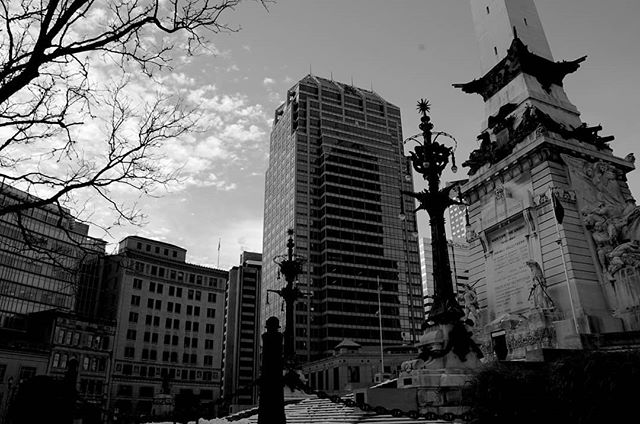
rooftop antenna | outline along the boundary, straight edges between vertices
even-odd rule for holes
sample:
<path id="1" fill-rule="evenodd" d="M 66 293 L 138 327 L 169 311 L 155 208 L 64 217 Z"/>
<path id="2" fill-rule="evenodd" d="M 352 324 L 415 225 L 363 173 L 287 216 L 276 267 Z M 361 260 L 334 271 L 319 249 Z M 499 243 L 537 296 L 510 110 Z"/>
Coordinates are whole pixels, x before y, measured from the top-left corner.
<path id="1" fill-rule="evenodd" d="M 373 86 L 373 82 L 371 81 L 370 85 L 370 89 L 373 93 L 374 89 Z"/>
<path id="2" fill-rule="evenodd" d="M 309 74 L 312 75 L 313 75 L 312 70 L 312 66 L 310 62 L 309 67 Z"/>
<path id="3" fill-rule="evenodd" d="M 333 83 L 333 74 L 331 70 L 330 74 L 330 78 Z"/>
<path id="4" fill-rule="evenodd" d="M 353 87 L 354 86 L 353 75 L 351 75 L 351 86 Z"/>

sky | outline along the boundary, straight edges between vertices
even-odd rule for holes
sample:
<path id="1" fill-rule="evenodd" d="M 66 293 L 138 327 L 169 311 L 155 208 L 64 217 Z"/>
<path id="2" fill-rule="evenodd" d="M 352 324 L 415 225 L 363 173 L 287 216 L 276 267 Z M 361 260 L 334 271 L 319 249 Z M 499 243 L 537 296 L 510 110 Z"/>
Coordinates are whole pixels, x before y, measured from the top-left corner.
<path id="1" fill-rule="evenodd" d="M 170 164 L 182 167 L 184 182 L 139 202 L 147 218 L 143 227 L 123 226 L 113 229 L 108 236 L 94 228 L 91 233 L 113 244 L 128 235 L 140 235 L 187 248 L 187 262 L 227 269 L 238 264 L 241 250 L 261 252 L 264 187 L 264 176 L 268 162 L 269 138 L 273 113 L 288 89 L 308 73 L 371 89 L 401 108 L 404 137 L 419 133 L 415 104 L 419 98 L 428 98 L 432 105 L 432 118 L 436 128 L 452 134 L 459 142 L 457 156 L 461 163 L 476 146 L 484 111 L 481 96 L 465 94 L 452 87 L 453 83 L 467 82 L 482 75 L 468 0 L 279 0 L 265 8 L 256 1 L 246 0 L 225 20 L 241 27 L 238 32 L 209 35 L 209 53 L 173 62 L 173 71 L 160 76 L 163 85 L 197 105 L 208 125 L 208 130 L 169 142 L 165 151 Z M 640 132 L 640 24 L 640 0 L 536 0 L 537 5 L 555 60 L 568 60 L 589 55 L 579 71 L 565 78 L 565 90 L 588 124 L 603 124 L 603 135 L 615 135 L 614 154 L 622 157 L 633 151 L 639 157 L 637 136 Z M 640 195 L 640 174 L 636 171 L 628 175 L 633 194 Z M 421 234 L 425 234 L 427 215 L 419 215 Z M 464 178 L 467 170 L 461 169 L 457 175 L 447 174 L 444 179 Z M 108 220 L 107 213 L 94 215 L 96 220 Z"/>

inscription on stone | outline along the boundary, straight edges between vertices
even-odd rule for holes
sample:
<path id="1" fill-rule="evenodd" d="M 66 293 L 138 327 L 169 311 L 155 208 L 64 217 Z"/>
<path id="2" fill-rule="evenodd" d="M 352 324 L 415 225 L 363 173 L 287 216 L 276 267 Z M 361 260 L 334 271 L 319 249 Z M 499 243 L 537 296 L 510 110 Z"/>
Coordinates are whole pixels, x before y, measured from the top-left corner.
<path id="1" fill-rule="evenodd" d="M 526 262 L 530 257 L 528 242 L 525 236 L 526 229 L 522 223 L 514 228 L 508 229 L 491 239 L 493 265 L 490 271 L 493 281 L 489 288 L 489 292 L 493 305 L 493 310 L 496 317 L 509 313 L 518 313 L 529 308 L 528 296 L 530 283 L 530 275 Z"/>

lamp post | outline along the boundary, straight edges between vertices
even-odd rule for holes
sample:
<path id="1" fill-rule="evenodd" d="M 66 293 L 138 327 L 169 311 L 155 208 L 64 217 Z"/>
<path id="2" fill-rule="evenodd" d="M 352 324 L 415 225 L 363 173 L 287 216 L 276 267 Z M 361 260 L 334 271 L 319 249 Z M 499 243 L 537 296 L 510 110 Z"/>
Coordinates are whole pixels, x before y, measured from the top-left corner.
<path id="1" fill-rule="evenodd" d="M 279 295 L 285 301 L 285 321 L 284 344 L 284 352 L 285 366 L 292 369 L 295 364 L 295 359 L 294 336 L 293 330 L 294 324 L 294 305 L 297 299 L 304 297 L 306 295 L 294 284 L 301 272 L 306 259 L 303 257 L 294 253 L 295 243 L 293 239 L 294 231 L 290 228 L 287 232 L 289 237 L 287 244 L 287 254 L 274 257 L 273 260 L 279 267 L 279 275 L 283 275 L 287 284 L 279 290 L 266 290 L 269 292 L 273 292 Z"/>
<path id="2" fill-rule="evenodd" d="M 421 133 L 409 138 L 404 142 L 415 141 L 419 144 L 409 155 L 414 169 L 421 175 L 428 185 L 426 189 L 417 193 L 405 192 L 417 199 L 421 205 L 417 208 L 428 211 L 430 219 L 434 273 L 434 290 L 433 303 L 427 318 L 427 323 L 442 324 L 449 324 L 457 322 L 464 315 L 461 307 L 457 301 L 452 283 L 446 235 L 444 214 L 448 207 L 463 203 L 458 200 L 452 199 L 450 194 L 454 185 L 440 189 L 441 175 L 451 159 L 453 173 L 457 171 L 454 152 L 457 145 L 456 140 L 450 135 L 442 131 L 433 132 L 433 125 L 429 116 L 430 106 L 428 100 L 422 99 L 418 102 L 417 108 L 421 115 L 421 122 L 419 126 Z M 438 142 L 439 137 L 446 137 L 454 142 L 454 147 L 448 147 Z"/>

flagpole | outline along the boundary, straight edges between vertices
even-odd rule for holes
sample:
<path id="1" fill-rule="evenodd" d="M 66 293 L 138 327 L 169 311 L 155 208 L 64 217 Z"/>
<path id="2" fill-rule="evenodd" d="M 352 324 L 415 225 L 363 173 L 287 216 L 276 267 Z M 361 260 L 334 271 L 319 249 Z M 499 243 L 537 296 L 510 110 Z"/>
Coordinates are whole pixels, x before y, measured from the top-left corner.
<path id="1" fill-rule="evenodd" d="M 217 255 L 217 268 L 219 268 L 220 255 L 221 239 L 220 237 L 219 240 Z"/>
<path id="2" fill-rule="evenodd" d="M 566 281 L 572 315 L 577 336 L 580 334 L 575 309 L 569 278 L 568 271 L 565 258 L 563 245 L 562 240 L 560 233 L 558 217 L 556 214 L 557 203 L 560 200 L 556 198 L 556 194 L 553 192 L 553 188 L 550 188 L 550 195 L 552 203 L 554 214 L 555 227 L 557 236 L 557 243 L 559 247 Z"/>
<path id="3" fill-rule="evenodd" d="M 380 342 L 380 350 L 381 372 L 381 377 L 384 382 L 384 360 L 383 341 L 382 322 L 381 299 L 381 291 L 379 279 L 379 275 L 376 278 L 377 283 L 378 305 L 379 330 Z"/>

